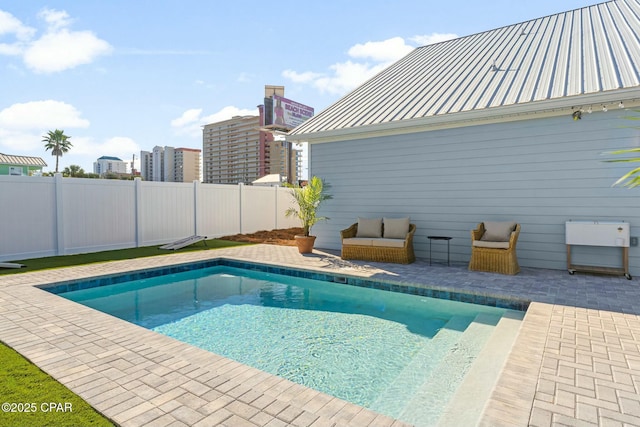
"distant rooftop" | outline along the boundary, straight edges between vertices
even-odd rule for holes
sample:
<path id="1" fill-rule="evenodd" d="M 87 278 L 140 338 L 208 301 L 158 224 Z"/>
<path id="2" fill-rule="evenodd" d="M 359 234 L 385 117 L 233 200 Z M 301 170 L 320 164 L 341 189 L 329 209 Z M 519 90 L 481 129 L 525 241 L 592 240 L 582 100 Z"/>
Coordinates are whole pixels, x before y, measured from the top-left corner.
<path id="1" fill-rule="evenodd" d="M 43 167 L 47 166 L 46 162 L 42 158 L 38 157 L 27 156 L 11 155 L 0 153 L 0 164 L 4 164 L 20 166 L 39 166 Z"/>
<path id="2" fill-rule="evenodd" d="M 123 161 L 120 158 L 111 156 L 103 156 L 97 159 L 98 160 L 106 160 L 119 161 Z"/>

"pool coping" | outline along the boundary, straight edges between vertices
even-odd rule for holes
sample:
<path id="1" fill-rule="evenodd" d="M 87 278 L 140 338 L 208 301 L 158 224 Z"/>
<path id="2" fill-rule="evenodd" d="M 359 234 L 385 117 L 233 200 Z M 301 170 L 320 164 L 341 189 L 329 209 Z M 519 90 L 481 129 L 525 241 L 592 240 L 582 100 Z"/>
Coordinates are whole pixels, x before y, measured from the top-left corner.
<path id="1" fill-rule="evenodd" d="M 61 298 L 34 286 L 44 284 L 223 257 L 236 260 L 316 270 L 337 271 L 363 277 L 382 275 L 396 277 L 398 283 L 420 282 L 411 274 L 424 274 L 425 266 L 401 267 L 345 262 L 330 253 L 317 253 L 312 257 L 302 257 L 292 248 L 256 245 L 248 247 L 169 255 L 14 275 L 0 276 L 0 339 L 31 360 L 119 425 L 198 426 L 226 424 L 268 426 L 301 425 L 401 426 L 406 424 L 374 412 L 195 348 Z M 632 378 L 638 378 L 640 338 L 635 334 L 640 328 L 638 315 L 575 307 L 535 300 L 529 306 L 516 341 L 485 409 L 480 426 L 550 425 L 561 420 L 593 425 L 609 420 L 640 424 L 640 414 L 622 405 L 640 400 Z M 599 396 L 598 389 L 617 390 L 618 407 L 612 403 L 611 394 Z M 619 360 L 621 353 L 627 359 L 627 369 L 623 369 Z M 604 363 L 610 371 L 602 373 Z"/>

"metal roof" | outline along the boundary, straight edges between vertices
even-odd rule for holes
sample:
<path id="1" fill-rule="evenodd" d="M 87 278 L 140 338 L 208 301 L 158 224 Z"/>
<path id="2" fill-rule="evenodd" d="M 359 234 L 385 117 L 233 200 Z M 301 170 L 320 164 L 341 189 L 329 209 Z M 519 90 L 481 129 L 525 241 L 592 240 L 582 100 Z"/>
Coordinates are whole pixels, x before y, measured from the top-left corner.
<path id="1" fill-rule="evenodd" d="M 38 157 L 25 156 L 11 155 L 0 153 L 0 164 L 14 165 L 21 166 L 47 166 L 46 162 L 42 159 Z"/>
<path id="2" fill-rule="evenodd" d="M 418 48 L 292 131 L 293 140 L 302 140 L 312 134 L 387 124 L 414 119 L 430 120 L 459 113 L 478 112 L 487 115 L 515 106 L 539 106 L 542 100 L 549 107 L 557 100 L 568 102 L 593 101 L 600 98 L 591 95 L 621 94 L 640 96 L 640 0 L 615 0 Z"/>

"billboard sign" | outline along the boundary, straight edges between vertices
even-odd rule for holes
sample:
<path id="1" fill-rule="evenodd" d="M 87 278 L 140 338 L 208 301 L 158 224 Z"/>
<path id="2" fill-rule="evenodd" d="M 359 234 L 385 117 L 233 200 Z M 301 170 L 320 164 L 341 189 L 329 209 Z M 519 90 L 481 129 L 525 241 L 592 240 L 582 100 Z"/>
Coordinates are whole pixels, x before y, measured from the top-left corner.
<path id="1" fill-rule="evenodd" d="M 314 108 L 298 103 L 277 95 L 273 95 L 273 125 L 276 125 L 292 129 L 299 125 L 314 115 Z"/>

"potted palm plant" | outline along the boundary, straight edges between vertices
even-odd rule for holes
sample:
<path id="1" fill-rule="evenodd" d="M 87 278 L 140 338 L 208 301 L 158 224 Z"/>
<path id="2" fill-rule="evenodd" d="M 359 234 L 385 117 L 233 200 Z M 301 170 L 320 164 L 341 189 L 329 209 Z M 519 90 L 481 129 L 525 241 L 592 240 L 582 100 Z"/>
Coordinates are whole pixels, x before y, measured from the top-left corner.
<path id="1" fill-rule="evenodd" d="M 295 239 L 300 253 L 311 253 L 313 249 L 316 236 L 310 236 L 311 227 L 319 221 L 330 219 L 317 215 L 317 210 L 321 203 L 326 200 L 331 199 L 331 195 L 325 193 L 325 190 L 330 187 L 322 181 L 319 177 L 313 176 L 305 187 L 293 186 L 291 193 L 296 205 L 289 208 L 285 213 L 286 217 L 295 216 L 300 219 L 304 231 L 303 235 L 296 235 Z"/>

